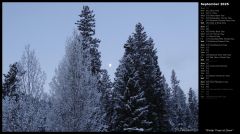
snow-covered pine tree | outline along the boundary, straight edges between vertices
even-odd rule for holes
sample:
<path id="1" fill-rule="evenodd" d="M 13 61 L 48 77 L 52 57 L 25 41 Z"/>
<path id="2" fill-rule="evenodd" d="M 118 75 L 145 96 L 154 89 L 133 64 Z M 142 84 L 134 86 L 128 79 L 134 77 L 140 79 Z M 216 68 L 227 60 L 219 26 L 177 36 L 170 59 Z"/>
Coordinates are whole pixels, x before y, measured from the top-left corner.
<path id="1" fill-rule="evenodd" d="M 96 90 L 100 91 L 101 87 L 100 81 L 101 75 L 101 59 L 100 61 L 101 56 L 99 51 L 98 50 L 100 40 L 94 37 L 95 33 L 95 15 L 93 14 L 93 10 L 92 10 L 87 6 L 83 6 L 83 9 L 80 15 L 80 20 L 78 20 L 76 24 L 82 36 L 83 53 L 84 59 L 88 59 L 87 60 L 83 60 L 83 64 L 88 64 L 87 68 L 91 71 L 92 77 L 91 76 L 93 82 L 91 85 L 92 90 L 89 91 L 97 92 L 93 90 Z M 98 130 L 102 128 L 102 125 L 98 123 L 100 118 L 100 117 L 104 116 L 98 111 L 101 111 L 96 109 L 99 108 L 103 105 L 99 105 L 101 106 L 96 106 L 96 108 L 94 114 L 88 122 L 89 122 L 86 128 L 94 131 Z M 98 102 L 99 104 L 99 101 L 95 99 L 97 105 Z M 97 95 L 96 93 L 93 94 Z"/>
<path id="2" fill-rule="evenodd" d="M 83 48 L 84 50 L 88 48 L 90 48 L 91 70 L 93 74 L 97 74 L 100 72 L 101 68 L 101 62 L 100 58 L 101 56 L 99 51 L 98 50 L 99 45 L 100 41 L 99 39 L 95 38 L 94 39 L 95 31 L 95 15 L 93 14 L 93 10 L 90 10 L 89 6 L 83 6 L 83 9 L 80 15 L 80 20 L 77 21 L 77 23 L 75 23 L 78 27 L 78 29 L 80 32 L 83 38 L 82 45 L 83 43 Z"/>
<path id="3" fill-rule="evenodd" d="M 147 45 L 146 44 L 145 48 L 146 54 L 151 53 L 147 56 L 148 58 L 146 59 L 145 57 L 145 66 L 143 69 L 148 70 L 143 74 L 145 74 L 145 78 L 144 82 L 148 83 L 147 84 L 145 88 L 145 92 L 149 94 L 147 97 L 148 101 L 150 102 L 150 106 L 152 110 L 151 120 L 152 119 L 154 119 L 153 131 L 159 131 L 164 132 L 169 131 L 169 120 L 167 114 L 166 99 L 166 95 L 164 87 L 162 72 L 161 73 L 160 68 L 158 64 L 158 56 L 155 54 L 157 53 L 156 49 L 152 49 L 154 48 L 153 38 L 149 38 Z M 155 117 L 154 112 L 157 113 L 157 117 Z M 152 86 L 152 90 L 151 88 L 148 88 Z"/>
<path id="4" fill-rule="evenodd" d="M 113 96 L 112 87 L 112 83 L 109 77 L 107 70 L 103 69 L 102 68 L 101 73 L 100 85 L 101 87 L 101 98 L 100 96 L 101 108 L 100 106 L 101 114 L 104 115 L 100 117 L 100 121 L 99 123 L 103 125 L 103 129 L 102 127 L 101 131 L 109 131 L 110 126 L 112 122 L 113 110 Z"/>
<path id="5" fill-rule="evenodd" d="M 128 67 L 130 67 L 130 64 L 127 62 L 127 56 L 129 55 L 130 51 L 127 51 L 131 48 L 126 48 L 123 58 L 120 60 L 120 64 L 116 70 L 115 75 L 113 89 L 114 110 L 112 120 L 113 118 L 113 123 L 110 127 L 110 131 L 123 131 L 123 121 L 126 117 L 126 115 L 124 106 L 125 101 L 124 99 L 125 89 L 127 85 L 127 81 L 130 76 L 130 73 L 128 73 L 132 70 Z M 131 37 L 129 37 L 129 39 L 127 42 L 127 43 L 131 43 Z M 127 65 L 126 65 L 127 63 L 129 64 Z"/>
<path id="6" fill-rule="evenodd" d="M 16 62 L 15 63 L 10 65 L 10 69 L 8 73 L 9 74 L 3 74 L 4 76 L 4 80 L 2 88 L 2 93 L 3 99 L 7 96 L 11 97 L 15 97 L 16 101 L 17 99 L 19 95 L 20 94 L 16 93 L 20 91 L 17 91 L 19 87 L 20 75 L 21 75 L 24 73 L 20 73 L 18 68 L 18 64 L 20 63 Z"/>
<path id="7" fill-rule="evenodd" d="M 188 111 L 189 115 L 188 113 L 189 118 L 189 122 L 188 125 L 190 130 L 194 131 L 198 131 L 198 101 L 195 93 L 193 89 L 191 88 L 190 87 L 188 94 L 188 107 L 189 113 Z"/>
<path id="8" fill-rule="evenodd" d="M 166 118 L 165 122 L 165 126 L 166 124 L 165 129 L 166 127 L 165 131 L 172 131 L 172 124 L 171 120 L 172 112 L 173 109 L 172 108 L 171 93 L 171 89 L 166 81 L 164 74 L 163 76 L 163 84 L 165 92 L 165 100 L 164 98 L 165 102 L 165 106 L 166 112 L 165 117 L 166 115 L 165 120 Z"/>
<path id="9" fill-rule="evenodd" d="M 19 125 L 21 125 L 19 121 L 18 115 L 20 111 L 19 102 L 20 98 L 20 94 L 19 89 L 21 76 L 24 74 L 19 69 L 19 64 L 18 62 L 14 62 L 16 63 L 9 65 L 10 69 L 8 73 L 6 74 L 4 74 L 4 81 L 2 87 L 2 110 L 2 130 L 6 132 L 6 131 L 10 132 L 19 130 Z"/>
<path id="10" fill-rule="evenodd" d="M 124 45 L 125 51 L 124 55 L 121 61 L 116 73 L 115 74 L 116 76 L 114 86 L 114 90 L 115 108 L 114 124 L 112 128 L 112 131 L 122 131 L 126 130 L 127 131 L 133 131 L 134 128 L 130 128 L 131 126 L 130 121 L 134 121 L 131 119 L 134 118 L 131 114 L 132 112 L 130 108 L 134 106 L 130 104 L 133 100 L 134 99 L 135 102 L 137 100 L 135 98 L 131 99 L 131 102 L 130 101 L 131 94 L 137 96 L 136 92 L 138 89 L 133 87 L 135 86 L 133 79 L 134 75 L 134 71 L 136 71 L 134 64 L 133 57 L 134 52 L 136 51 L 133 45 L 134 45 L 133 38 L 134 37 L 130 36 L 126 44 Z M 136 76 L 135 79 L 136 81 Z"/>
<path id="11" fill-rule="evenodd" d="M 179 84 L 179 82 L 181 81 L 177 80 L 176 74 L 174 70 L 172 70 L 171 80 L 172 88 L 172 94 L 171 99 L 173 108 L 171 109 L 173 110 L 172 113 L 171 120 L 173 125 L 172 130 L 175 131 L 183 131 L 187 128 L 186 125 L 186 111 L 187 107 L 186 102 L 186 97 Z"/>
<path id="12" fill-rule="evenodd" d="M 151 38 L 147 39 L 147 36 L 141 23 L 138 23 L 132 36 L 129 36 L 127 43 L 124 45 L 125 51 L 124 55 L 120 62 L 120 64 L 115 75 L 114 90 L 115 110 L 114 119 L 114 123 L 112 131 L 164 131 L 165 127 L 163 123 L 166 119 L 165 103 L 163 98 L 165 94 L 162 82 L 162 77 L 160 69 L 158 63 L 156 54 L 156 50 L 154 47 L 153 41 Z"/>

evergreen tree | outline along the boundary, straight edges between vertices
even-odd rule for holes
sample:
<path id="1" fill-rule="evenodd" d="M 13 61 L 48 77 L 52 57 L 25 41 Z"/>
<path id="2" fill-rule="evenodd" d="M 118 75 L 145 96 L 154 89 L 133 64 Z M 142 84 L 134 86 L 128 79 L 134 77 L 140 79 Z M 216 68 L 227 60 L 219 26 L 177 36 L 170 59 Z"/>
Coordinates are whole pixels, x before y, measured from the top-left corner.
<path id="1" fill-rule="evenodd" d="M 16 99 L 16 101 L 19 96 L 17 92 L 20 92 L 18 91 L 19 86 L 20 76 L 24 74 L 20 72 L 18 68 L 18 64 L 20 64 L 16 62 L 8 67 L 10 67 L 9 73 L 8 71 L 8 74 L 2 74 L 4 75 L 4 79 L 3 86 L 2 85 L 3 90 L 2 91 L 3 99 L 7 96 L 11 97 L 15 97 Z"/>
<path id="2" fill-rule="evenodd" d="M 18 116 L 20 109 L 19 105 L 20 95 L 19 88 L 20 84 L 19 82 L 21 77 L 23 73 L 19 70 L 19 63 L 15 62 L 15 63 L 9 66 L 10 68 L 9 72 L 6 74 L 4 74 L 4 80 L 2 88 L 2 103 L 3 107 L 2 123 L 2 127 L 3 131 L 15 131 L 19 130 L 19 125 L 20 125 Z"/>
<path id="3" fill-rule="evenodd" d="M 171 94 L 171 89 L 167 83 L 165 78 L 163 75 L 163 84 L 165 92 L 165 99 L 164 97 L 165 102 L 165 106 L 166 112 L 165 117 L 166 115 L 165 120 L 166 118 L 165 123 L 165 129 L 166 127 L 165 131 L 172 131 L 172 127 L 171 118 L 173 109 L 172 105 Z"/>
<path id="4" fill-rule="evenodd" d="M 107 70 L 103 69 L 101 71 L 101 77 L 100 81 L 101 89 L 101 98 L 100 96 L 101 108 L 102 120 L 100 123 L 103 124 L 103 129 L 102 127 L 101 131 L 109 131 L 110 126 L 112 122 L 113 110 L 113 101 L 112 86 L 112 82 L 110 80 L 109 76 L 107 72 Z"/>
<path id="5" fill-rule="evenodd" d="M 117 70 L 114 84 L 115 108 L 114 124 L 113 131 L 164 131 L 165 127 L 163 122 L 166 120 L 166 113 L 164 97 L 165 95 L 162 80 L 162 75 L 158 63 L 156 53 L 156 49 L 154 49 L 154 44 L 152 39 L 147 37 L 146 33 L 141 23 L 138 23 L 132 36 L 129 36 L 127 43 L 124 45 L 125 51 L 124 55 Z"/>
<path id="6" fill-rule="evenodd" d="M 93 74 L 98 74 L 101 70 L 101 62 L 100 58 L 101 56 L 99 51 L 98 53 L 98 49 L 100 41 L 99 39 L 93 37 L 95 34 L 95 15 L 93 14 L 93 10 L 89 10 L 91 9 L 87 6 L 83 6 L 83 9 L 80 15 L 80 20 L 77 21 L 77 23 L 75 23 L 78 27 L 78 29 L 80 32 L 83 38 L 83 43 L 82 43 L 84 51 L 86 49 L 90 49 L 91 59 L 91 68 L 90 68 Z"/>
<path id="7" fill-rule="evenodd" d="M 186 112 L 186 120 L 185 121 L 186 125 L 186 129 L 189 131 L 193 130 L 192 127 L 193 123 L 192 125 L 192 113 L 190 111 L 189 107 L 189 103 L 187 103 Z"/>
<path id="8" fill-rule="evenodd" d="M 78 29 L 80 32 L 82 36 L 82 41 L 83 55 L 84 61 L 83 59 L 83 64 L 87 64 L 87 69 L 90 70 L 90 71 L 93 76 L 92 76 L 90 81 L 94 82 L 89 86 L 92 86 L 90 91 L 92 92 L 96 92 L 99 91 L 100 93 L 101 86 L 100 82 L 101 72 L 101 59 L 100 61 L 101 56 L 99 51 L 98 50 L 100 40 L 94 37 L 95 33 L 95 15 L 93 14 L 93 10 L 89 10 L 91 9 L 87 6 L 83 6 L 83 9 L 80 15 L 80 20 L 77 21 L 77 23 L 75 23 L 78 27 Z M 102 116 L 100 110 L 95 110 L 94 115 L 95 116 L 89 117 L 93 120 L 89 120 L 86 129 L 98 130 L 99 129 L 103 126 L 99 125 L 97 125 L 100 119 L 99 120 L 99 116 Z M 97 107 L 101 109 L 98 105 Z M 94 93 L 95 95 L 97 94 L 95 93 Z M 98 91 L 93 91 L 96 90 Z M 94 100 L 97 101 L 99 100 Z"/>
<path id="9" fill-rule="evenodd" d="M 194 90 L 191 89 L 193 88 L 190 88 L 188 94 L 188 101 L 189 117 L 189 122 L 188 124 L 190 125 L 188 125 L 191 130 L 196 131 L 198 130 L 198 103 L 196 95 L 194 91 Z"/>
<path id="10" fill-rule="evenodd" d="M 171 80 L 172 88 L 172 95 L 171 100 L 172 98 L 173 113 L 171 119 L 173 126 L 173 131 L 184 131 L 186 128 L 186 107 L 187 109 L 186 101 L 186 97 L 179 84 L 179 82 L 181 81 L 177 80 L 176 74 L 174 70 L 172 70 Z"/>

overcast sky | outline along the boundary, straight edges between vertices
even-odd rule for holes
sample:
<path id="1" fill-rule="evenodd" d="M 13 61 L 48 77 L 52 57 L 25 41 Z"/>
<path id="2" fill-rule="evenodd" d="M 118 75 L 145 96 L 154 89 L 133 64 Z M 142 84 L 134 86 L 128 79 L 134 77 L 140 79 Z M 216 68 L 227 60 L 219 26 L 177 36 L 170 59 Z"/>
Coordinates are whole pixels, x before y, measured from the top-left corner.
<path id="1" fill-rule="evenodd" d="M 16 61 L 19 61 L 24 50 L 25 45 L 30 44 L 32 49 L 34 49 L 39 60 L 42 68 L 47 73 L 47 79 L 45 89 L 49 91 L 49 83 L 53 77 L 55 69 L 64 55 L 65 49 L 66 39 L 72 35 L 72 31 L 76 27 L 75 23 L 79 18 L 83 5 L 88 5 L 94 11 L 96 22 L 96 37 L 101 40 L 99 51 L 101 52 L 102 68 L 107 69 L 112 80 L 114 79 L 114 73 L 124 52 L 123 46 L 129 37 L 135 30 L 135 26 L 138 22 L 142 23 L 148 36 L 153 38 L 157 52 L 160 68 L 170 85 L 171 70 L 174 69 L 179 80 L 182 88 L 185 92 L 191 87 L 197 91 L 198 85 L 198 7 L 197 3 L 189 3 L 185 2 L 179 3 L 96 3 L 34 3 L 3 3 L 3 34 L 3 74 L 9 70 L 9 65 Z M 110 69 L 109 64 L 113 64 Z"/>

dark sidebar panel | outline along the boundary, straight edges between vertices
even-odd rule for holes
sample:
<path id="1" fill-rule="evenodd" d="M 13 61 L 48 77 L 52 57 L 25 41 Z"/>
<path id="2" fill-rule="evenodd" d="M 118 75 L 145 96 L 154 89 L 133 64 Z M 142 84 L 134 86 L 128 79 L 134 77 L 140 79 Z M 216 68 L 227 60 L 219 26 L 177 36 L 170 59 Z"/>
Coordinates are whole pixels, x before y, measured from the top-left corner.
<path id="1" fill-rule="evenodd" d="M 237 89 L 235 85 L 236 81 L 237 74 L 235 69 L 239 65 L 236 65 L 237 59 L 237 45 L 240 45 L 238 41 L 239 31 L 238 26 L 239 20 L 239 14 L 237 17 L 237 11 L 239 11 L 239 5 L 237 9 L 238 4 L 228 1 L 218 1 L 214 2 L 212 1 L 208 2 L 201 1 L 199 4 L 199 90 L 200 107 L 199 110 L 199 120 L 200 132 L 209 133 L 231 133 L 237 131 L 236 121 L 237 123 L 237 108 L 239 108 L 239 102 L 236 101 L 237 95 Z"/>

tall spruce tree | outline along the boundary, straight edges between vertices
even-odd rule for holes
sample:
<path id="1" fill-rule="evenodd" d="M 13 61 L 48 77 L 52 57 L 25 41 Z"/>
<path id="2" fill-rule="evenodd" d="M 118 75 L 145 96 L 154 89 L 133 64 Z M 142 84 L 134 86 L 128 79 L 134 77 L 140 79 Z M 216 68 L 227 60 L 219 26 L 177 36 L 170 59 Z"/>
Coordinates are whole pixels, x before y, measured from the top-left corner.
<path id="1" fill-rule="evenodd" d="M 91 66 L 90 68 L 93 74 L 98 74 L 101 70 L 101 62 L 100 58 L 101 56 L 99 51 L 98 50 L 99 45 L 100 41 L 99 39 L 95 38 L 94 39 L 95 31 L 95 15 L 93 14 L 93 10 L 89 10 L 91 9 L 87 6 L 83 6 L 83 9 L 80 15 L 80 20 L 77 21 L 77 23 L 75 23 L 78 27 L 78 29 L 80 32 L 83 38 L 83 49 L 90 49 L 91 59 Z"/>
<path id="2" fill-rule="evenodd" d="M 172 106 L 171 93 L 171 89 L 166 81 L 165 77 L 163 75 L 163 84 L 165 92 L 165 99 L 164 97 L 165 102 L 165 106 L 166 112 L 165 117 L 166 115 L 165 119 L 166 119 L 164 123 L 165 123 L 165 129 L 166 127 L 165 131 L 172 131 L 172 129 L 171 118 L 173 109 Z"/>
<path id="3" fill-rule="evenodd" d="M 156 53 L 156 49 L 154 49 L 154 44 L 152 39 L 147 37 L 146 33 L 141 23 L 138 23 L 135 28 L 135 33 L 131 36 L 129 36 L 127 43 L 124 45 L 125 51 L 124 55 L 117 70 L 114 84 L 115 104 L 116 104 L 114 118 L 114 124 L 113 131 L 165 131 L 165 123 L 166 118 L 165 114 L 166 114 L 165 103 L 164 99 L 165 94 L 162 81 L 162 74 L 158 65 Z"/>
<path id="4" fill-rule="evenodd" d="M 4 76 L 4 81 L 2 87 L 2 126 L 2 130 L 6 132 L 7 131 L 18 131 L 19 129 L 19 125 L 21 125 L 19 121 L 18 115 L 20 111 L 19 102 L 20 98 L 20 94 L 19 90 L 20 82 L 21 75 L 23 74 L 19 69 L 19 64 L 18 62 L 14 62 L 16 63 L 9 65 L 10 69 L 7 74 L 3 74 Z"/>
<path id="5" fill-rule="evenodd" d="M 190 87 L 188 94 L 188 101 L 189 117 L 189 125 L 188 123 L 189 128 L 193 131 L 197 131 L 198 129 L 198 101 L 195 93 L 193 89 L 191 88 Z"/>
<path id="6" fill-rule="evenodd" d="M 83 59 L 83 64 L 89 64 L 87 67 L 87 69 L 91 71 L 92 76 L 92 80 L 93 84 L 92 85 L 94 89 L 101 92 L 102 85 L 101 84 L 101 59 L 100 61 L 101 56 L 99 51 L 98 50 L 100 40 L 94 37 L 95 33 L 95 15 L 93 12 L 93 10 L 90 10 L 89 6 L 83 6 L 83 8 L 81 14 L 78 16 L 80 16 L 80 20 L 78 20 L 76 24 L 82 36 L 83 55 L 84 61 Z M 98 123 L 100 119 L 97 117 L 102 116 L 100 110 L 95 110 L 94 116 L 90 117 L 92 120 L 91 122 L 90 120 L 86 128 L 86 129 L 99 130 L 102 126 Z M 99 108 L 102 106 L 101 104 Z M 94 92 L 96 91 L 91 91 Z M 91 125 L 91 129 L 90 127 Z"/>
<path id="7" fill-rule="evenodd" d="M 4 89 L 2 91 L 3 99 L 7 96 L 11 97 L 15 97 L 16 101 L 19 95 L 18 93 L 19 91 L 19 85 L 20 77 L 23 73 L 22 71 L 22 74 L 18 68 L 19 68 L 19 64 L 18 62 L 14 62 L 16 63 L 12 64 L 9 66 L 10 68 L 9 72 L 7 74 L 3 74 L 4 76 L 4 80 L 2 88 Z"/>
<path id="8" fill-rule="evenodd" d="M 184 131 L 186 128 L 186 111 L 187 107 L 186 102 L 186 97 L 184 93 L 179 84 L 179 82 L 181 81 L 177 80 L 176 74 L 174 70 L 172 70 L 171 80 L 172 88 L 172 95 L 171 99 L 173 108 L 171 120 L 173 125 L 173 131 Z"/>
<path id="9" fill-rule="evenodd" d="M 111 123 L 112 123 L 113 107 L 113 102 L 112 87 L 112 83 L 109 77 L 107 70 L 103 69 L 101 71 L 101 77 L 100 82 L 101 88 L 101 95 L 100 100 L 101 106 L 100 111 L 101 109 L 101 115 L 102 115 L 100 120 L 101 120 L 100 122 L 103 126 L 103 128 L 101 128 L 101 131 L 109 131 Z"/>

